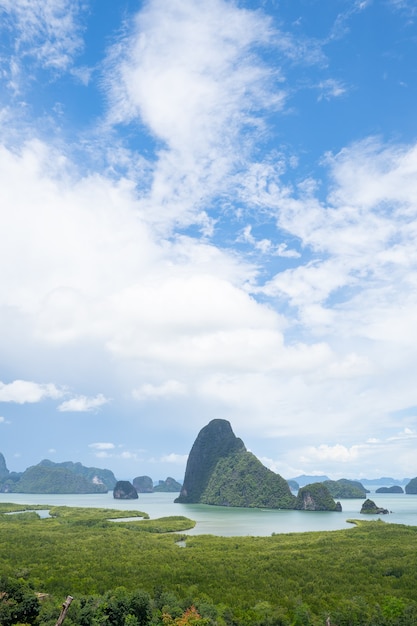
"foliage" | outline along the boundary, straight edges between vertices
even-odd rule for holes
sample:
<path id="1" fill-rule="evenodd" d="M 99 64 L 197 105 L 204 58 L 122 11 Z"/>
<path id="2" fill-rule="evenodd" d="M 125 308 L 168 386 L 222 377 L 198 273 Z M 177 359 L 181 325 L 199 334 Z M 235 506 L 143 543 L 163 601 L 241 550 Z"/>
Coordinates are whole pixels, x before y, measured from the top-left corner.
<path id="1" fill-rule="evenodd" d="M 384 514 L 388 513 L 388 510 L 377 506 L 374 501 L 370 500 L 371 499 L 366 499 L 362 505 L 360 513 L 363 514 Z"/>
<path id="2" fill-rule="evenodd" d="M 101 483 L 105 485 L 108 490 L 112 490 L 116 483 L 116 478 L 111 470 L 92 467 L 86 467 L 79 462 L 65 461 L 67 462 L 56 463 L 46 459 L 40 462 L 39 465 L 46 467 L 59 467 L 70 470 L 74 473 L 82 476 L 92 483 L 100 484 Z"/>
<path id="3" fill-rule="evenodd" d="M 3 456 L 0 452 L 0 492 L 39 493 L 104 493 L 113 488 L 116 483 L 115 475 L 110 470 L 84 466 L 80 463 L 69 462 L 56 463 L 46 459 L 41 461 L 38 465 L 32 466 L 21 473 L 9 472 Z"/>
<path id="4" fill-rule="evenodd" d="M 156 533 L 179 532 L 191 529 L 195 526 L 195 522 L 183 516 L 171 516 L 163 518 L 159 518 L 151 520 L 147 520 L 138 522 L 131 522 L 135 525 L 135 529 L 145 532 Z"/>
<path id="5" fill-rule="evenodd" d="M 35 624 L 39 613 L 39 601 L 30 585 L 22 579 L 15 579 L 2 576 L 0 579 L 0 624 L 3 626 L 9 626 L 20 623 L 31 624 Z"/>
<path id="6" fill-rule="evenodd" d="M 82 493 L 100 493 L 107 492 L 107 487 L 102 484 L 95 484 L 83 476 L 63 467 L 47 467 L 39 464 L 28 468 L 21 476 L 19 481 L 14 486 L 13 491 L 17 493 Z"/>
<path id="7" fill-rule="evenodd" d="M 207 504 L 225 506 L 275 508 L 290 509 L 294 508 L 295 498 L 291 493 L 287 481 L 264 466 L 251 452 L 241 451 L 219 460 L 201 497 L 201 502 Z"/>
<path id="8" fill-rule="evenodd" d="M 0 514 L 0 560 L 3 574 L 10 580 L 19 580 L 32 599 L 35 591 L 47 595 L 42 601 L 38 622 L 40 626 L 54 626 L 63 599 L 70 593 L 74 598 L 64 626 L 97 626 L 102 624 L 128 626 L 164 626 L 192 624 L 200 618 L 211 626 L 267 626 L 324 625 L 328 615 L 337 626 L 411 626 L 417 623 L 415 554 L 417 549 L 417 528 L 382 522 L 362 520 L 350 529 L 330 532 L 294 533 L 269 537 L 220 537 L 162 533 L 185 520 L 173 518 L 116 524 L 107 520 L 133 513 L 102 509 L 73 509 L 58 506 L 50 519 Z M 179 539 L 185 540 L 185 549 L 177 546 Z M 147 531 L 140 530 L 142 524 L 148 525 Z M 2 626 L 9 624 L 0 619 Z"/>
<path id="9" fill-rule="evenodd" d="M 294 508 L 300 510 L 331 511 L 341 510 L 340 509 L 330 494 L 329 490 L 324 483 L 313 483 L 300 489 L 297 495 L 296 503 Z"/>
<path id="10" fill-rule="evenodd" d="M 159 481 L 159 484 L 154 487 L 154 492 L 169 492 L 171 493 L 180 492 L 182 485 L 173 478 L 168 476 L 165 481 Z"/>
<path id="11" fill-rule="evenodd" d="M 346 479 L 342 479 L 335 481 L 331 480 L 327 480 L 322 483 L 328 488 L 330 493 L 333 498 L 341 499 L 346 498 L 366 498 L 367 491 L 359 481 L 352 480 Z"/>

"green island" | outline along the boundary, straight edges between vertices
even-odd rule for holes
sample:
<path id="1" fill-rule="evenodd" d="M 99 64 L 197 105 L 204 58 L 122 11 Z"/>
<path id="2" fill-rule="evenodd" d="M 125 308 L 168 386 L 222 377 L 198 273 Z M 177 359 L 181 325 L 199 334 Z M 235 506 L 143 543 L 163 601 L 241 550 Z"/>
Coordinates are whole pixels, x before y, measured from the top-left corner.
<path id="1" fill-rule="evenodd" d="M 5 626 L 16 624 L 55 626 L 63 602 L 69 594 L 73 599 L 65 619 L 65 626 L 184 626 L 191 624 L 214 626 L 325 626 L 406 626 L 417 624 L 417 569 L 414 564 L 417 547 L 417 527 L 364 520 L 356 521 L 347 530 L 278 534 L 267 537 L 229 537 L 184 534 L 195 525 L 193 521 L 181 516 L 150 520 L 145 512 L 107 509 L 31 506 L 2 503 L 0 507 L 0 625 Z M 41 519 L 36 510 L 49 509 L 49 517 Z"/>

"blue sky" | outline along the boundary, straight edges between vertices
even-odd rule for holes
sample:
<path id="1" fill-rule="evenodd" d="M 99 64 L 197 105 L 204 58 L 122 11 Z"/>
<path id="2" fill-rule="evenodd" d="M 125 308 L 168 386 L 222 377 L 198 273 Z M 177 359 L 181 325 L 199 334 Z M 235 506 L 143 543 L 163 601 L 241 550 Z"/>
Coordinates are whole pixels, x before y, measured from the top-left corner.
<path id="1" fill-rule="evenodd" d="M 285 0 L 279 1 L 163 0 L 0 0 L 0 263 L 0 448 L 11 470 L 20 471 L 42 459 L 69 460 L 112 469 L 118 478 L 183 476 L 187 455 L 199 430 L 212 418 L 229 419 L 235 432 L 266 465 L 288 478 L 303 473 L 325 473 L 332 477 L 416 476 L 417 390 L 415 367 L 417 360 L 417 10 L 412 0 Z"/>

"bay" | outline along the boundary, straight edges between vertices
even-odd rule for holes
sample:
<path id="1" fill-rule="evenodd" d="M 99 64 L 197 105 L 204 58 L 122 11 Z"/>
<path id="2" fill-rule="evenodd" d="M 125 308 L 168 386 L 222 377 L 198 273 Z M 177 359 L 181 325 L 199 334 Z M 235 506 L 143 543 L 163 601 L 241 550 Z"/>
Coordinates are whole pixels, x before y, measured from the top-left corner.
<path id="1" fill-rule="evenodd" d="M 62 506 L 108 508 L 124 511 L 132 510 L 147 512 L 151 519 L 175 515 L 182 515 L 196 521 L 196 526 L 185 533 L 191 535 L 208 534 L 224 536 L 269 536 L 273 533 L 287 533 L 315 531 L 332 531 L 351 527 L 347 520 L 352 519 L 380 519 L 385 522 L 417 526 L 417 495 L 395 494 L 367 494 L 379 507 L 383 507 L 391 511 L 388 515 L 360 515 L 360 509 L 364 500 L 356 499 L 341 500 L 343 512 L 317 512 L 262 509 L 248 509 L 229 507 L 218 507 L 199 504 L 178 504 L 173 502 L 178 494 L 166 493 L 139 494 L 139 500 L 115 500 L 111 492 L 104 494 L 22 494 L 0 493 L 0 502 L 5 502 L 30 505 L 39 504 L 54 506 Z"/>

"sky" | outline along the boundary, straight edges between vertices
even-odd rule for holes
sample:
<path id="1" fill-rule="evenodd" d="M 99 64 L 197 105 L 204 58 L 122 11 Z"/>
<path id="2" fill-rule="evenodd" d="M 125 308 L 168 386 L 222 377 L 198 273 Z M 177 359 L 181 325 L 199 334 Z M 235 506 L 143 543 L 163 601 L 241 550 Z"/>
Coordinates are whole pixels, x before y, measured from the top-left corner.
<path id="1" fill-rule="evenodd" d="M 119 480 L 149 474 L 154 480 L 183 477 L 188 453 L 200 429 L 215 417 L 229 420 L 236 435 L 267 466 L 288 479 L 302 474 L 325 474 L 332 478 L 413 477 L 417 475 L 417 12 L 415 0 L 0 0 L 0 448 L 11 471 L 21 471 L 45 458 L 111 469 Z"/>

